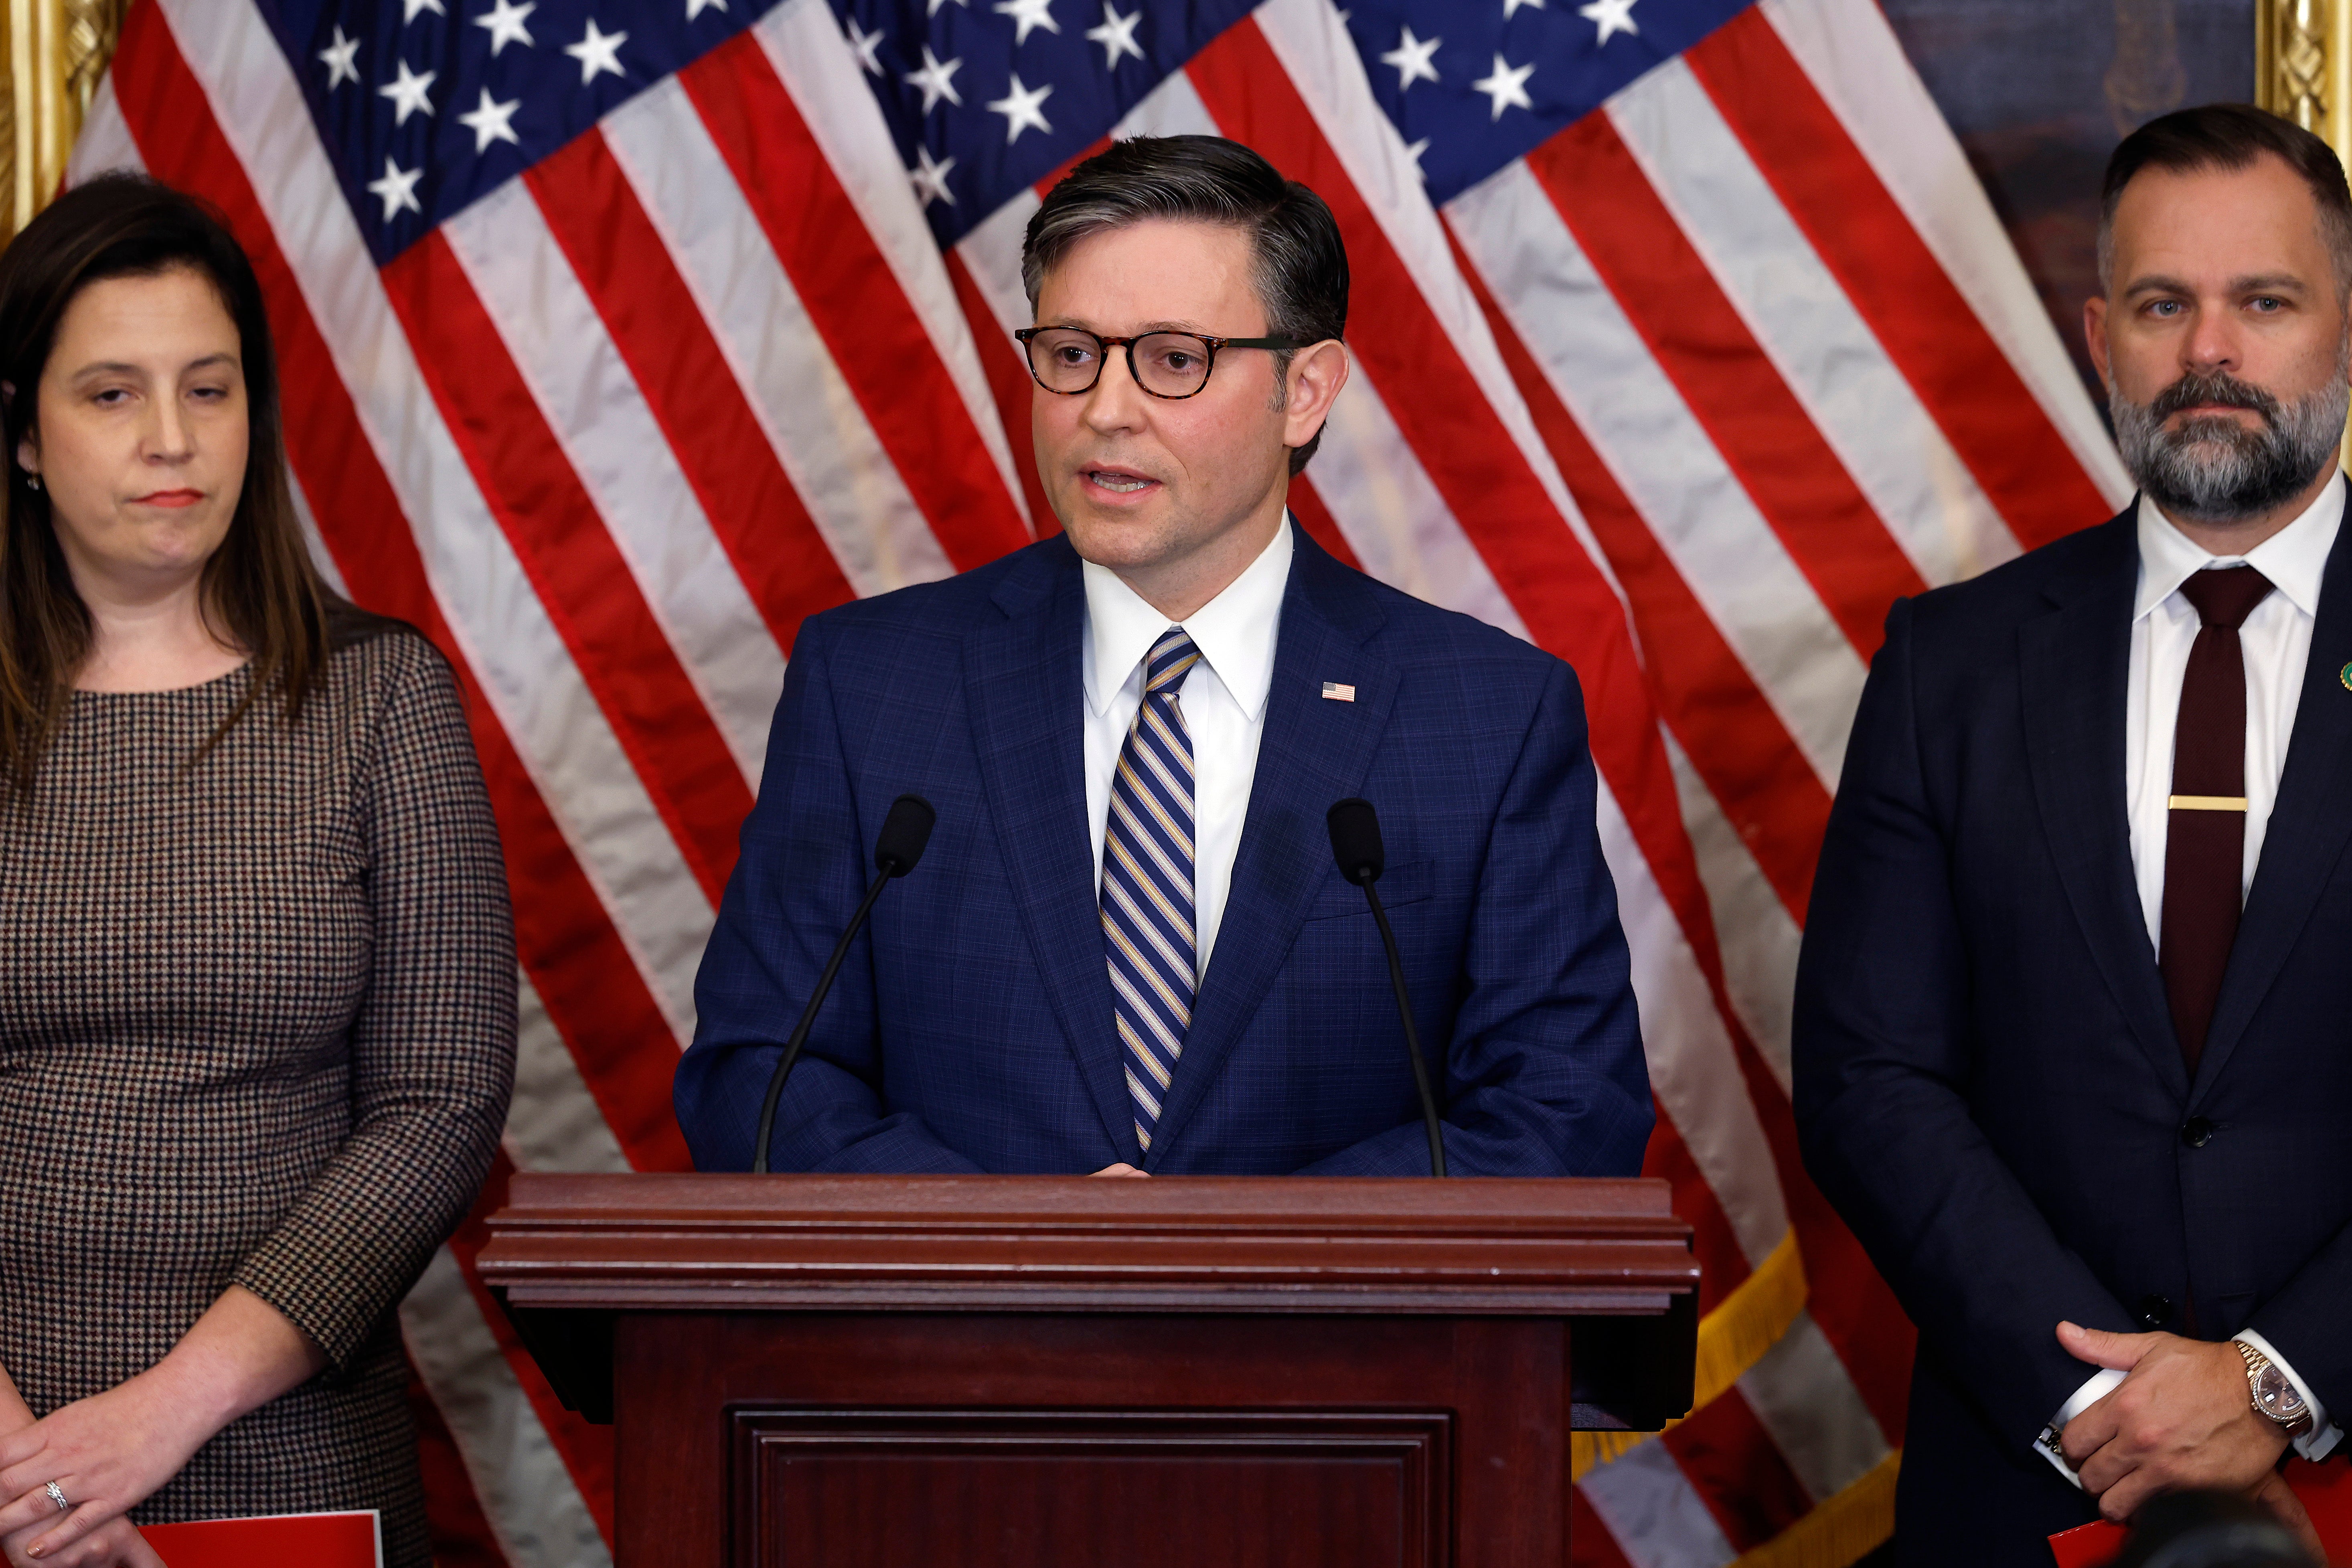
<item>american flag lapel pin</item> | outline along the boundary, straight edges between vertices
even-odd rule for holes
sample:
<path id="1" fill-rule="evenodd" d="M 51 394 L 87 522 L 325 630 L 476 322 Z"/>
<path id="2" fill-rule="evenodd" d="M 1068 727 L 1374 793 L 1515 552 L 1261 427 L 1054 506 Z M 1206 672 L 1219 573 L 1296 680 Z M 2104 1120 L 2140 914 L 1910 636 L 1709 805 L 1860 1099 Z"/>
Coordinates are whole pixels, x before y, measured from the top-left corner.
<path id="1" fill-rule="evenodd" d="M 1326 680 L 1321 685 L 1321 694 L 1324 699 L 1336 701 L 1353 702 L 1356 697 L 1356 688 L 1352 685 L 1343 684 Z"/>

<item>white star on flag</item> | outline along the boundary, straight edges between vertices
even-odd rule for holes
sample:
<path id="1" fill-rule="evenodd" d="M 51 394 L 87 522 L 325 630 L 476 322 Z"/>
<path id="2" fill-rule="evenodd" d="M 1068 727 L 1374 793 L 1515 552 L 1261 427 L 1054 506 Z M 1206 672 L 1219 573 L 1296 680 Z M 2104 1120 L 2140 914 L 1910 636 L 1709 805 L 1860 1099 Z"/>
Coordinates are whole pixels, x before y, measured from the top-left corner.
<path id="1" fill-rule="evenodd" d="M 1432 63 L 1432 58 L 1443 40 L 1434 37 L 1424 40 L 1416 39 L 1410 26 L 1405 26 L 1398 47 L 1379 57 L 1382 63 L 1396 67 L 1400 74 L 1399 87 L 1401 93 L 1421 79 L 1436 83 L 1440 79 Z"/>
<path id="2" fill-rule="evenodd" d="M 927 0 L 927 19 L 935 16 L 946 0 Z M 953 0 L 960 6 L 968 6 L 968 0 Z"/>
<path id="3" fill-rule="evenodd" d="M 1032 89 L 1025 89 L 1015 71 L 1011 77 L 1007 97 L 987 103 L 988 110 L 1007 117 L 1008 144 L 1015 141 L 1024 130 L 1033 127 L 1051 135 L 1052 128 L 1041 111 L 1042 102 L 1055 90 L 1051 82 Z"/>
<path id="4" fill-rule="evenodd" d="M 356 84 L 360 79 L 355 62 L 362 40 L 346 38 L 338 24 L 333 29 L 333 42 L 330 47 L 319 52 L 317 58 L 328 66 L 331 76 L 326 89 L 331 92 L 344 80 Z"/>
<path id="5" fill-rule="evenodd" d="M 927 207 L 934 199 L 953 206 L 955 199 L 946 185 L 946 177 L 958 161 L 951 156 L 942 161 L 935 161 L 928 146 L 918 146 L 919 165 L 908 172 L 921 205 Z"/>
<path id="6" fill-rule="evenodd" d="M 1517 9 L 1524 7 L 1538 9 L 1546 9 L 1545 0 L 1505 0 L 1505 21 L 1508 21 L 1515 16 Z"/>
<path id="7" fill-rule="evenodd" d="M 1431 139 L 1426 137 L 1406 145 L 1405 149 L 1415 174 L 1426 184 L 1426 176 L 1421 166 L 1421 158 L 1431 143 Z"/>
<path id="8" fill-rule="evenodd" d="M 691 23 L 707 9 L 714 9 L 723 13 L 728 10 L 727 0 L 687 0 L 687 20 Z"/>
<path id="9" fill-rule="evenodd" d="M 533 47 L 534 41 L 526 26 L 526 19 L 538 7 L 535 0 L 518 5 L 512 0 L 495 0 L 490 12 L 471 18 L 475 25 L 487 29 L 490 35 L 489 47 L 494 58 L 509 41 Z"/>
<path id="10" fill-rule="evenodd" d="M 1015 42 L 1016 47 L 1024 43 L 1032 31 L 1041 27 L 1059 36 L 1060 28 L 1050 14 L 1051 0 L 1003 0 L 992 7 L 994 13 L 1013 17 L 1017 28 Z"/>
<path id="11" fill-rule="evenodd" d="M 878 77 L 884 74 L 878 57 L 878 46 L 886 35 L 878 28 L 869 35 L 862 31 L 855 16 L 845 18 L 845 24 L 848 39 L 863 68 L 869 73 Z"/>
<path id="12" fill-rule="evenodd" d="M 404 0 L 404 26 L 414 22 L 417 16 L 427 10 L 446 16 L 446 13 L 441 0 Z"/>
<path id="13" fill-rule="evenodd" d="M 478 155 L 486 152 L 495 140 L 520 145 L 520 139 L 511 128 L 510 121 L 520 106 L 520 99 L 501 104 L 494 101 L 487 86 L 482 90 L 477 110 L 457 116 L 457 121 L 475 132 Z"/>
<path id="14" fill-rule="evenodd" d="M 388 222 L 403 208 L 421 215 L 422 209 L 415 195 L 415 188 L 424 171 L 422 167 L 404 172 L 391 157 L 386 158 L 384 176 L 368 183 L 365 189 L 382 199 L 384 205 L 383 221 Z"/>
<path id="15" fill-rule="evenodd" d="M 586 87 L 601 71 L 622 77 L 625 74 L 617 58 L 617 49 L 629 37 L 625 31 L 606 35 L 600 32 L 593 20 L 589 19 L 583 37 L 576 44 L 565 47 L 563 53 L 581 61 L 583 69 L 582 86 Z"/>
<path id="16" fill-rule="evenodd" d="M 429 116 L 435 112 L 427 94 L 438 72 L 414 73 L 404 59 L 396 62 L 398 76 L 395 81 L 379 89 L 379 95 L 393 100 L 395 107 L 395 126 L 404 125 L 412 113 L 420 111 Z"/>
<path id="17" fill-rule="evenodd" d="M 1636 0 L 1593 0 L 1593 3 L 1580 7 L 1579 16 L 1594 22 L 1598 28 L 1597 47 L 1605 46 L 1617 32 L 1638 36 L 1638 27 L 1630 14 Z"/>
<path id="18" fill-rule="evenodd" d="M 1135 32 L 1143 14 L 1140 8 L 1135 13 L 1122 16 L 1108 1 L 1105 0 L 1103 24 L 1086 31 L 1084 37 L 1088 41 L 1101 45 L 1106 50 L 1105 69 L 1115 69 L 1122 54 L 1130 54 L 1139 60 L 1146 59 L 1146 55 L 1135 39 Z"/>
<path id="19" fill-rule="evenodd" d="M 923 66 L 919 70 L 905 74 L 905 81 L 920 89 L 923 94 L 922 114 L 928 115 L 941 98 L 959 107 L 962 100 L 950 79 L 962 63 L 960 58 L 950 59 L 943 63 L 937 59 L 929 44 L 922 45 Z"/>
<path id="20" fill-rule="evenodd" d="M 1508 66 L 1501 53 L 1494 56 L 1494 68 L 1490 75 L 1473 83 L 1474 90 L 1487 94 L 1491 100 L 1492 121 L 1498 121 L 1507 106 L 1532 110 L 1532 104 L 1524 85 L 1535 68 L 1534 61 L 1517 68 Z"/>

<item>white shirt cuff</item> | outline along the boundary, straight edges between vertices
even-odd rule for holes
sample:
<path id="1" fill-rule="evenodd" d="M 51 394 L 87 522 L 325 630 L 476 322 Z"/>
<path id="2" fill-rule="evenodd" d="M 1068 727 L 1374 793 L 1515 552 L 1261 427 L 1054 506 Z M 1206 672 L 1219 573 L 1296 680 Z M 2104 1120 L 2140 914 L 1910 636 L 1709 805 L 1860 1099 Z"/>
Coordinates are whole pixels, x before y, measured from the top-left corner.
<path id="1" fill-rule="evenodd" d="M 2334 1449 L 2343 1434 L 2331 1423 L 2322 1403 L 2283 1355 L 2260 1333 L 2248 1328 L 2234 1336 L 2267 1357 L 2284 1374 L 2308 1406 L 2313 1423 L 2309 1432 L 2293 1441 L 2294 1449 L 2306 1460 L 2318 1461 Z"/>
<path id="2" fill-rule="evenodd" d="M 2083 1384 L 2058 1410 L 2033 1446 L 2072 1484 L 2080 1489 L 2082 1485 L 2074 1468 L 2067 1461 L 2056 1440 L 2070 1421 L 2125 1382 L 2127 1374 L 2119 1369 L 2101 1369 Z"/>

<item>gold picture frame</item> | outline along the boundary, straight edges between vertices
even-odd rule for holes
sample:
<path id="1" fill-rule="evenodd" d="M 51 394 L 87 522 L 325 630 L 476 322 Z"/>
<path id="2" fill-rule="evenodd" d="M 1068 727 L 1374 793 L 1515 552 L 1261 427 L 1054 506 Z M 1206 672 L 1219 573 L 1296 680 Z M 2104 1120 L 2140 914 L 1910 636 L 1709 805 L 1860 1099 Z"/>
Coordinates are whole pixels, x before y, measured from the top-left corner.
<path id="1" fill-rule="evenodd" d="M 2256 101 L 2258 106 L 2290 120 L 2320 136 L 2352 168 L 2352 0 L 2255 0 L 2256 44 Z M 2352 468 L 2352 427 L 2347 427 L 2343 448 L 2347 468 Z"/>
<path id="2" fill-rule="evenodd" d="M 2352 163 L 2352 0 L 2256 0 L 2256 104 L 2322 136 L 2347 163 Z"/>
<path id="3" fill-rule="evenodd" d="M 129 0 L 0 0 L 0 243 L 15 234 L 58 193 L 75 140 L 110 61 Z"/>

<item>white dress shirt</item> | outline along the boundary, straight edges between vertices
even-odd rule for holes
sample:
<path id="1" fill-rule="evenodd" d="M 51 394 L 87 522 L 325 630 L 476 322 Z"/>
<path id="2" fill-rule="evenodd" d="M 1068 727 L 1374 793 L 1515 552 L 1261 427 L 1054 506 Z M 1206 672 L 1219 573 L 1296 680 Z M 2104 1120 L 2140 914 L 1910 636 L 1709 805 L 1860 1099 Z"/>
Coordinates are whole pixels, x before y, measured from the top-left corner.
<path id="1" fill-rule="evenodd" d="M 2326 563 L 2346 511 L 2347 485 L 2340 480 L 2328 486 L 2304 514 L 2243 556 L 2216 557 L 2185 537 L 2143 493 L 2137 512 L 2139 569 L 2132 626 L 2127 695 L 2125 783 L 2135 879 L 2152 948 L 2160 947 L 2162 899 L 2178 710 L 2189 656 L 2200 626 L 2198 612 L 2179 589 L 2197 571 L 2247 563 L 2262 573 L 2274 588 L 2249 615 L 2240 632 L 2247 679 L 2247 721 L 2244 776 L 2247 805 L 2242 894 L 2251 889 L 2291 740 Z M 2306 1458 L 2318 1459 L 2332 1449 L 2341 1435 L 2308 1385 L 2260 1334 L 2249 1329 L 2235 1336 L 2268 1356 L 2287 1376 L 2312 1409 L 2313 1428 L 2294 1445 Z M 2125 1380 L 2124 1373 L 2103 1369 L 2071 1395 L 2051 1424 L 2054 1432 Z M 2047 1442 L 2037 1446 L 2072 1479 L 2074 1474 Z"/>
<path id="2" fill-rule="evenodd" d="M 1281 608 L 1294 551 L 1287 518 L 1272 541 L 1241 576 L 1181 624 L 1201 656 L 1180 687 L 1179 704 L 1193 747 L 1196 984 L 1205 973 L 1227 900 L 1252 787 L 1274 664 Z M 1172 624 L 1108 569 L 1087 562 L 1083 567 L 1087 622 L 1082 650 L 1087 803 L 1098 889 L 1112 784 L 1122 748 L 1142 701 L 1145 657 Z"/>
<path id="3" fill-rule="evenodd" d="M 2250 613 L 2240 632 L 2247 679 L 2246 809 L 2242 892 L 2250 891 L 2280 781 L 2298 704 L 2326 565 L 2346 509 L 2346 485 L 2332 483 L 2304 514 L 2243 556 L 2215 557 L 2187 538 L 2143 495 L 2136 516 L 2141 562 L 2132 631 L 2126 717 L 2126 760 L 2131 856 L 2151 944 L 2160 942 L 2162 892 L 2173 768 L 2173 739 L 2187 662 L 2200 625 L 2197 610 L 2178 589 L 2196 571 L 2248 563 L 2263 574 L 2274 589 Z"/>

